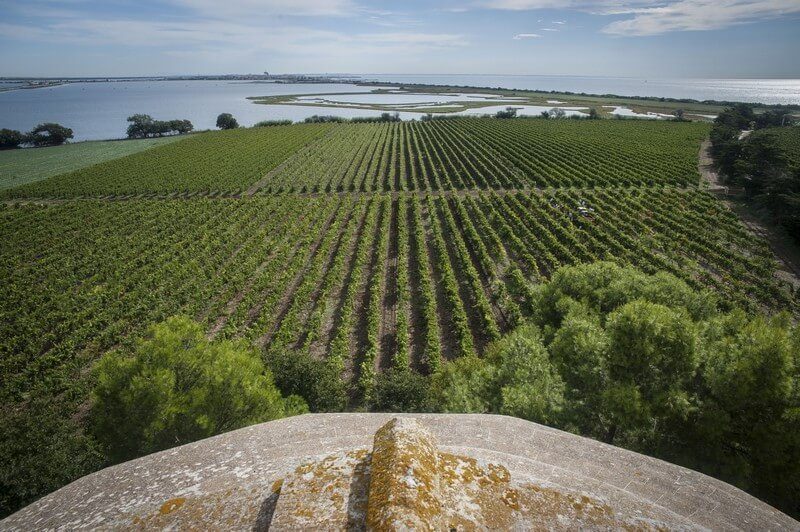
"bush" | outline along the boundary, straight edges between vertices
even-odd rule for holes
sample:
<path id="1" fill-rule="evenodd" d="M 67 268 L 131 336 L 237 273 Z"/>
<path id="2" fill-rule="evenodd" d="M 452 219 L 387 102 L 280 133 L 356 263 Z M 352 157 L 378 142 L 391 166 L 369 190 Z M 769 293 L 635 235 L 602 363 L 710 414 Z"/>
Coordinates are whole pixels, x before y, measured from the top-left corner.
<path id="1" fill-rule="evenodd" d="M 277 386 L 284 395 L 296 395 L 302 397 L 307 403 L 311 412 L 333 412 L 345 409 L 347 402 L 347 391 L 344 382 L 334 367 L 314 358 L 305 351 L 289 351 L 270 354 L 266 362 L 273 374 Z"/>
<path id="2" fill-rule="evenodd" d="M 23 142 L 37 147 L 52 146 L 64 144 L 69 139 L 73 138 L 73 130 L 56 123 L 45 123 L 39 125 L 26 135 Z"/>
<path id="3" fill-rule="evenodd" d="M 145 338 L 138 341 L 132 357 L 119 352 L 111 352 L 101 359 L 96 369 L 97 380 L 91 414 L 91 426 L 96 437 L 108 450 L 109 457 L 116 462 L 186 443 L 238 428 L 306 411 L 305 403 L 297 397 L 282 398 L 273 383 L 271 374 L 265 370 L 257 352 L 246 344 L 229 341 L 212 342 L 207 340 L 200 325 L 185 317 L 173 317 L 152 327 Z"/>
<path id="4" fill-rule="evenodd" d="M 536 326 L 524 325 L 491 345 L 487 350 L 486 358 L 496 367 L 493 398 L 489 401 L 495 405 L 496 412 L 546 424 L 556 424 L 564 402 L 564 383 L 550 361 L 549 355 L 542 341 L 541 334 Z"/>
<path id="5" fill-rule="evenodd" d="M 502 119 L 511 119 L 517 117 L 517 109 L 512 107 L 507 107 L 505 110 L 497 111 L 494 116 L 495 118 Z"/>
<path id="6" fill-rule="evenodd" d="M 97 470 L 104 465 L 104 458 L 99 445 L 94 440 L 83 433 L 79 424 L 73 420 L 76 413 L 62 403 L 48 402 L 36 399 L 21 409 L 12 411 L 4 409 L 0 412 L 0 498 L 0 519 L 45 494 L 49 493 L 82 476 Z"/>
<path id="7" fill-rule="evenodd" d="M 380 374 L 377 379 L 374 393 L 373 410 L 384 412 L 428 412 L 433 410 L 433 404 L 430 392 L 430 387 L 428 379 L 418 373 L 406 368 L 399 369 L 393 368 Z"/>
<path id="8" fill-rule="evenodd" d="M 287 120 L 266 120 L 255 123 L 253 127 L 267 127 L 285 125 L 292 125 L 294 121 L 286 119 Z"/>
<path id="9" fill-rule="evenodd" d="M 337 116 L 327 115 L 312 115 L 314 116 L 308 117 L 303 121 L 306 123 L 342 123 L 346 122 L 346 119 Z"/>
<path id="10" fill-rule="evenodd" d="M 235 129 L 239 127 L 237 120 L 229 113 L 221 113 L 217 118 L 216 123 L 216 127 L 220 129 L 226 130 L 231 129 Z"/>
<path id="11" fill-rule="evenodd" d="M 7 129 L 0 129 L 0 150 L 19 148 L 20 144 L 22 144 L 24 140 L 24 135 L 20 131 Z"/>

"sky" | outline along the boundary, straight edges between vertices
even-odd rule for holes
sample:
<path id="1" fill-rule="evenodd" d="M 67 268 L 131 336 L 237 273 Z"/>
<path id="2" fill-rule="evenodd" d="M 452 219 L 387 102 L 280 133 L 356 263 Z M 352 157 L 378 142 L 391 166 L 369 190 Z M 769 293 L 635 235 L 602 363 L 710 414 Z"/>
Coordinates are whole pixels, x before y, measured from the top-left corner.
<path id="1" fill-rule="evenodd" d="M 0 76 L 113 76 L 244 73 L 471 74 L 554 75 L 685 78 L 800 78 L 800 0 L 464 0 L 460 1 L 382 0 L 0 0 Z"/>

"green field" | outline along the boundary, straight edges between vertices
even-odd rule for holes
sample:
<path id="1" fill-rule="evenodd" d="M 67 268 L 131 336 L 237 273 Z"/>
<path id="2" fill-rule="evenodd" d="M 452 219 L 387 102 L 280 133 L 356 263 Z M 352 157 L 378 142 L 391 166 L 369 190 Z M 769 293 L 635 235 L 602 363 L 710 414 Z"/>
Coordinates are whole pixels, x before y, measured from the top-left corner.
<path id="1" fill-rule="evenodd" d="M 410 369 L 415 376 L 429 376 L 452 361 L 484 356 L 490 344 L 533 316 L 538 310 L 533 290 L 562 266 L 610 260 L 651 273 L 670 272 L 693 288 L 715 293 L 721 309 L 800 315 L 797 296 L 775 276 L 777 264 L 768 244 L 748 233 L 729 208 L 699 187 L 698 149 L 709 128 L 705 124 L 606 120 L 468 119 L 409 123 L 295 125 L 196 134 L 182 140 L 5 191 L 4 197 L 21 199 L 0 204 L 0 356 L 0 458 L 35 480 L 0 480 L 30 490 L 1 500 L 6 505 L 19 504 L 102 465 L 85 429 L 94 376 L 91 370 L 98 358 L 115 348 L 127 353 L 149 325 L 182 313 L 200 323 L 210 339 L 240 339 L 257 347 L 267 361 L 286 361 L 306 356 L 332 369 L 347 389 L 347 409 L 367 409 L 380 378 L 390 368 Z M 66 453 L 75 470 L 46 469 Z"/>
<path id="2" fill-rule="evenodd" d="M 56 175 L 81 169 L 99 163 L 122 157 L 154 147 L 170 143 L 180 139 L 177 137 L 165 137 L 156 139 L 143 139 L 119 141 L 93 141 L 43 148 L 0 151 L 0 190 L 19 186 L 43 180 Z"/>
<path id="3" fill-rule="evenodd" d="M 53 177 L 46 180 L 5 191 L 6 197 L 65 197 L 119 195 L 197 191 L 241 192 L 257 181 L 291 154 L 327 130 L 329 125 L 298 125 L 224 131 L 194 134 L 181 141 Z"/>

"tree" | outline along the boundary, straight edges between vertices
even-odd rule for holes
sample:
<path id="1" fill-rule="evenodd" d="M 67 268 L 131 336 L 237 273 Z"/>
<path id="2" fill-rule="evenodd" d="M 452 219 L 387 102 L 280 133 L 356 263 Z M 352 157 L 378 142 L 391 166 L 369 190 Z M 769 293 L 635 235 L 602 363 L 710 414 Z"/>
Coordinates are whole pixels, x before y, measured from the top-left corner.
<path id="1" fill-rule="evenodd" d="M 127 118 L 127 122 L 131 122 L 127 128 L 127 134 L 128 138 L 146 138 L 152 133 L 154 120 L 150 115 L 144 114 L 135 114 Z"/>
<path id="2" fill-rule="evenodd" d="M 187 119 L 179 120 L 173 120 L 169 121 L 169 131 L 173 131 L 179 134 L 185 134 L 190 132 L 194 129 L 192 123 Z"/>
<path id="3" fill-rule="evenodd" d="M 107 448 L 111 460 L 119 461 L 193 441 L 252 424 L 307 411 L 304 401 L 295 396 L 284 399 L 274 385 L 271 373 L 264 368 L 258 352 L 244 342 L 223 341 L 215 342 L 206 339 L 203 328 L 189 318 L 177 316 L 151 327 L 146 337 L 138 341 L 131 357 L 119 351 L 107 354 L 98 362 L 91 417 L 94 436 Z"/>
<path id="4" fill-rule="evenodd" d="M 549 116 L 550 118 L 561 119 L 565 117 L 566 113 L 563 108 L 557 107 L 553 107 L 549 112 Z"/>
<path id="5" fill-rule="evenodd" d="M 237 120 L 229 113 L 221 113 L 217 118 L 216 123 L 216 127 L 223 130 L 234 129 L 239 127 Z"/>
<path id="6" fill-rule="evenodd" d="M 126 118 L 130 124 L 127 129 L 127 134 L 128 138 L 140 138 L 159 137 L 171 134 L 184 134 L 193 131 L 193 124 L 188 120 L 182 120 L 178 119 L 166 121 L 154 120 L 150 115 L 144 114 L 136 114 Z"/>
<path id="7" fill-rule="evenodd" d="M 600 118 L 598 112 L 596 108 L 593 107 L 589 109 L 588 119 L 595 120 Z"/>
<path id="8" fill-rule="evenodd" d="M 69 139 L 73 138 L 73 130 L 56 123 L 44 123 L 39 125 L 26 135 L 25 142 L 38 147 L 61 145 Z"/>
<path id="9" fill-rule="evenodd" d="M 680 122 L 685 121 L 684 114 L 685 114 L 683 109 L 676 109 L 673 113 L 674 119 L 675 121 L 679 121 Z"/>
<path id="10" fill-rule="evenodd" d="M 488 347 L 486 358 L 496 367 L 495 380 L 496 397 L 492 397 L 496 410 L 500 413 L 547 424 L 555 424 L 562 409 L 564 400 L 564 383 L 550 361 L 549 355 L 544 345 L 538 328 L 530 325 L 524 325 Z"/>
<path id="11" fill-rule="evenodd" d="M 20 131 L 7 129 L 0 129 L 0 150 L 17 148 L 24 142 L 24 135 Z"/>

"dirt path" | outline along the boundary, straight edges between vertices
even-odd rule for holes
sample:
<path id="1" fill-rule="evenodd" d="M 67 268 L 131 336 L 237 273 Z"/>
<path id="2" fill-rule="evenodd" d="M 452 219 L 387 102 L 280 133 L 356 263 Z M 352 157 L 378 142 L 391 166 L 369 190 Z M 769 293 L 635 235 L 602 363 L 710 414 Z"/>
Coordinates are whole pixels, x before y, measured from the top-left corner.
<path id="1" fill-rule="evenodd" d="M 398 293 L 397 295 L 398 244 L 397 240 L 398 222 L 398 205 L 396 199 L 391 204 L 391 213 L 388 240 L 387 262 L 383 284 L 382 307 L 382 317 L 379 329 L 380 347 L 379 354 L 376 360 L 376 369 L 380 371 L 391 367 L 396 350 L 396 318 Z"/>
<path id="2" fill-rule="evenodd" d="M 743 224 L 752 234 L 765 240 L 769 245 L 778 261 L 777 278 L 790 284 L 797 290 L 800 286 L 800 248 L 783 229 L 761 216 L 739 195 L 730 194 L 727 186 L 723 185 L 719 176 L 713 166 L 713 160 L 710 153 L 710 140 L 705 140 L 701 145 L 698 162 L 698 168 L 702 179 L 709 184 L 709 191 L 713 193 L 737 215 Z"/>

